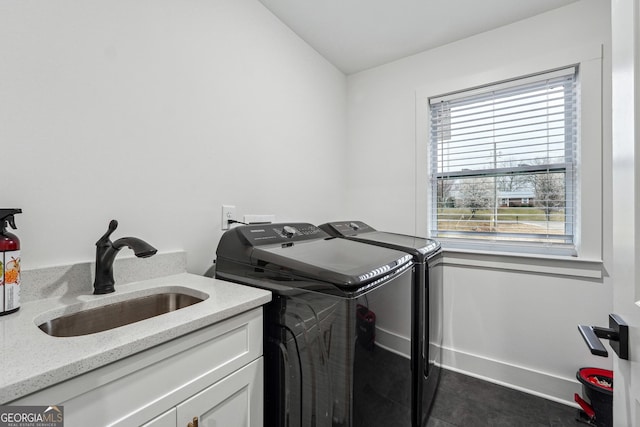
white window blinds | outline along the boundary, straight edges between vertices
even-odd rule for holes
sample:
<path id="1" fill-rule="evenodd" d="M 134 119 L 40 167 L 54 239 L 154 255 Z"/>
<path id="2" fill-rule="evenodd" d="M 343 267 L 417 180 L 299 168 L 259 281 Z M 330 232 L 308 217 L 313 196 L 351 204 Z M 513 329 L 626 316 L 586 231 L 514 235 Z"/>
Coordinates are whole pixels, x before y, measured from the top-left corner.
<path id="1" fill-rule="evenodd" d="M 576 66 L 566 69 L 482 88 L 430 99 L 430 171 L 432 191 L 431 235 L 443 239 L 454 239 L 486 244 L 500 242 L 518 246 L 556 247 L 562 253 L 573 252 L 576 209 L 577 112 Z"/>

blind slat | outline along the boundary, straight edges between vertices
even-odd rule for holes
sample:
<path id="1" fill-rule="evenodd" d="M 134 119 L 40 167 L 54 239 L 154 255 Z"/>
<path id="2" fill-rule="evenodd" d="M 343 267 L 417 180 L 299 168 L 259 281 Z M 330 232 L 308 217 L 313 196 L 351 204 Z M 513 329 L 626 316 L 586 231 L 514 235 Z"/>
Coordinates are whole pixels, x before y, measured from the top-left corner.
<path id="1" fill-rule="evenodd" d="M 478 100 L 472 104 L 467 103 L 460 105 L 456 105 L 451 103 L 443 102 L 439 104 L 431 104 L 434 106 L 446 104 L 448 109 L 456 110 L 462 118 L 463 117 L 475 114 L 479 114 L 489 111 L 501 111 L 511 109 L 515 107 L 525 107 L 528 105 L 533 105 L 561 100 L 567 104 L 573 104 L 577 102 L 576 98 L 572 96 L 566 96 L 566 87 L 561 90 L 554 90 L 532 94 L 521 97 L 511 97 L 507 99 L 497 101 L 490 99 L 486 99 L 483 101 Z M 521 102 L 521 101 L 535 100 L 530 102 Z M 493 102 L 488 102 L 490 100 Z"/>

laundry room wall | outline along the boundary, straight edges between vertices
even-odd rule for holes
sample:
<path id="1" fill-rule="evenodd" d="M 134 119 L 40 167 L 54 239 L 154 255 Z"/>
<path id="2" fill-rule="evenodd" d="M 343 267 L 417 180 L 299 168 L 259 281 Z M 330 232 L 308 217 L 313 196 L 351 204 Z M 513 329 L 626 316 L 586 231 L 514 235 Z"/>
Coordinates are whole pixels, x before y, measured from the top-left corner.
<path id="1" fill-rule="evenodd" d="M 349 218 L 363 220 L 380 230 L 423 235 L 427 233 L 427 218 L 423 207 L 427 197 L 426 170 L 426 142 L 416 138 L 425 132 L 415 128 L 420 125 L 415 96 L 425 85 L 437 91 L 439 82 L 457 80 L 463 89 L 495 74 L 497 70 L 558 52 L 573 52 L 587 45 L 604 52 L 602 71 L 603 85 L 602 142 L 593 148 L 602 158 L 602 180 L 598 174 L 596 189 L 602 185 L 603 204 L 591 207 L 601 213 L 602 231 L 584 227 L 583 233 L 602 233 L 590 256 L 597 261 L 591 265 L 560 262 L 550 269 L 549 259 L 446 252 L 444 259 L 444 320 L 443 363 L 447 367 L 564 402 L 572 401 L 574 391 L 580 391 L 574 374 L 580 366 L 610 367 L 610 360 L 590 355 L 577 330 L 577 324 L 605 325 L 612 306 L 611 287 L 606 274 L 611 258 L 610 165 L 610 2 L 598 0 L 583 0 L 559 9 L 353 75 L 348 76 L 348 148 L 349 158 L 347 210 Z M 597 278 L 589 277 L 592 267 Z"/>
<path id="2" fill-rule="evenodd" d="M 240 219 L 243 214 L 274 214 L 277 220 L 323 221 L 342 217 L 343 195 L 339 190 L 345 179 L 340 154 L 346 143 L 346 77 L 280 22 L 256 0 L 99 0 L 13 1 L 0 2 L 0 75 L 1 207 L 21 207 L 25 213 L 16 218 L 22 243 L 23 268 L 28 269 L 92 260 L 96 241 L 105 231 L 110 218 L 121 222 L 113 238 L 128 235 L 144 238 L 161 251 L 186 250 L 190 272 L 203 273 L 211 263 L 221 231 L 221 204 L 235 205 Z"/>

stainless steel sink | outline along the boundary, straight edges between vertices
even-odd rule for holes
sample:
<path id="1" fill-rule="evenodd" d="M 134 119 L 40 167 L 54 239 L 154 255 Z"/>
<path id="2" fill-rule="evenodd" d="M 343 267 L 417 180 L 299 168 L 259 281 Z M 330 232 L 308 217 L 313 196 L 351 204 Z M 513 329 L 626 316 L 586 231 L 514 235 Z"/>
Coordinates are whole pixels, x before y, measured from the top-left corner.
<path id="1" fill-rule="evenodd" d="M 108 330 L 181 309 L 197 303 L 204 300 L 201 298 L 181 293 L 159 293 L 135 298 L 94 308 L 84 310 L 70 314 L 61 316 L 40 324 L 39 328 L 49 335 L 57 337 L 70 337 L 86 335 Z"/>

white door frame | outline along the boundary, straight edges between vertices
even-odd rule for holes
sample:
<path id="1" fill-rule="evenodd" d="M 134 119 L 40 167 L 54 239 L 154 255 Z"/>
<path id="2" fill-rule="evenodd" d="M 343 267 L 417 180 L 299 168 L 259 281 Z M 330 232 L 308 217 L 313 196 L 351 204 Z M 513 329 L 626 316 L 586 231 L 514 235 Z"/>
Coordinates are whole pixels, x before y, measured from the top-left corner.
<path id="1" fill-rule="evenodd" d="M 639 92 L 640 88 L 640 33 L 638 15 L 640 8 L 640 0 L 612 0 L 612 130 L 613 152 L 613 268 L 612 275 L 614 312 L 629 324 L 629 360 L 620 360 L 612 350 L 614 373 L 614 425 L 624 427 L 640 427 L 640 307 L 636 304 L 640 298 L 640 263 L 638 259 L 640 252 L 640 164 L 640 150 L 636 149 L 640 130 Z"/>

